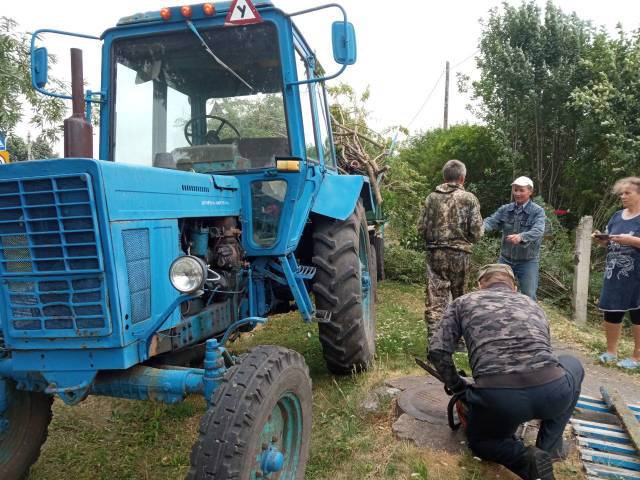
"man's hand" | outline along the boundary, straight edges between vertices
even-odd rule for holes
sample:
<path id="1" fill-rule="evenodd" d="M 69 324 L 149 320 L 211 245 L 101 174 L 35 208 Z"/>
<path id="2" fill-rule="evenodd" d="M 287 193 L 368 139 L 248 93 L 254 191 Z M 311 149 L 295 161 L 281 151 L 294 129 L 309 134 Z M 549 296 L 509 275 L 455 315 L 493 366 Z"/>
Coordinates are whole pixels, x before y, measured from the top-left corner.
<path id="1" fill-rule="evenodd" d="M 449 395 L 461 394 L 466 390 L 470 383 L 462 377 L 459 377 L 458 381 L 450 387 L 445 386 L 445 392 Z"/>
<path id="2" fill-rule="evenodd" d="M 518 244 L 522 242 L 522 238 L 520 234 L 512 234 L 510 235 L 509 235 L 505 238 L 506 242 L 513 244 Z"/>

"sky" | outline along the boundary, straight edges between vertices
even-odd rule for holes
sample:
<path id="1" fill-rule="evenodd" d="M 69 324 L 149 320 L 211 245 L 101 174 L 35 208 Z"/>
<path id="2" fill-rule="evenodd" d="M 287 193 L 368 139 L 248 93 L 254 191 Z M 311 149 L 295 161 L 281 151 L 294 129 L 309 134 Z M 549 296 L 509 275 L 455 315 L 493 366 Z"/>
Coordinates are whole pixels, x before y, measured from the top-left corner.
<path id="1" fill-rule="evenodd" d="M 477 79 L 474 59 L 481 30 L 480 18 L 486 18 L 489 9 L 502 5 L 499 0 L 450 0 L 446 1 L 404 0 L 387 1 L 375 0 L 340 0 L 356 30 L 359 61 L 329 85 L 347 82 L 361 92 L 368 87 L 371 93 L 368 104 L 371 124 L 379 130 L 392 125 L 403 125 L 413 132 L 441 126 L 443 121 L 444 78 L 443 73 L 446 60 L 452 64 L 450 90 L 449 124 L 478 121 L 467 108 L 470 99 L 456 90 L 456 74 L 461 73 Z M 44 27 L 99 36 L 106 29 L 115 25 L 119 18 L 137 12 L 156 10 L 179 3 L 162 3 L 155 0 L 103 1 L 91 0 L 55 2 L 38 0 L 30 0 L 27 6 L 19 2 L 1 2 L 0 16 L 7 16 L 17 21 L 22 32 Z M 640 2 L 633 0 L 555 0 L 555 4 L 567 12 L 575 11 L 579 17 L 613 32 L 617 23 L 622 22 L 624 30 L 638 29 L 640 21 Z M 83 41 L 65 36 L 63 42 L 47 35 L 44 43 L 60 60 L 60 66 L 51 74 L 63 79 L 70 79 L 67 60 L 69 47 L 83 47 L 86 79 L 91 89 L 99 90 L 99 42 Z M 340 18 L 338 10 L 331 10 L 299 17 L 296 21 L 328 72 L 337 69 L 331 57 L 331 22 Z M 319 0 L 274 0 L 275 5 L 289 13 L 322 4 Z M 27 127 L 23 125 L 18 132 L 24 135 Z M 520 4 L 515 0 L 507 0 L 512 4 Z"/>

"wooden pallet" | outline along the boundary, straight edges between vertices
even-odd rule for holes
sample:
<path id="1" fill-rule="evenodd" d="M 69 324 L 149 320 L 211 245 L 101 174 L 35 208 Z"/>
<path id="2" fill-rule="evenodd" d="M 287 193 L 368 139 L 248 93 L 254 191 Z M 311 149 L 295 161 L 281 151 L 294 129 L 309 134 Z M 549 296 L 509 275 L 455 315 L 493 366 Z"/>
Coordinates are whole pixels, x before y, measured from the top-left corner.
<path id="1" fill-rule="evenodd" d="M 588 480 L 608 479 L 625 480 L 640 480 L 640 453 L 638 449 L 636 432 L 640 425 L 640 404 L 634 404 L 620 403 L 620 398 L 618 394 L 609 395 L 606 390 L 602 389 L 603 398 L 597 398 L 584 395 L 580 397 L 576 407 L 584 411 L 615 414 L 619 420 L 619 424 L 594 421 L 577 418 L 572 418 L 570 422 L 577 438 L 578 449 Z"/>

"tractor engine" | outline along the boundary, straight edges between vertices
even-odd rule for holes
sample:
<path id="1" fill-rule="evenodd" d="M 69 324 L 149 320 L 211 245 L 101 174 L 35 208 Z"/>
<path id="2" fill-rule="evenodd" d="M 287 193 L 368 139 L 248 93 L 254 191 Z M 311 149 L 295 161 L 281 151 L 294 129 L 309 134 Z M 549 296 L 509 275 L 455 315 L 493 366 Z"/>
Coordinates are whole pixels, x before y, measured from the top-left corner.
<path id="1" fill-rule="evenodd" d="M 180 222 L 180 246 L 185 255 L 191 255 L 199 258 L 206 264 L 208 272 L 204 295 L 196 299 L 183 303 L 181 307 L 181 312 L 183 317 L 195 315 L 212 303 L 228 298 L 231 294 L 241 294 L 246 283 L 243 275 L 244 253 L 240 241 L 241 231 L 238 227 L 238 220 L 234 217 L 223 217 L 203 219 L 185 219 Z"/>

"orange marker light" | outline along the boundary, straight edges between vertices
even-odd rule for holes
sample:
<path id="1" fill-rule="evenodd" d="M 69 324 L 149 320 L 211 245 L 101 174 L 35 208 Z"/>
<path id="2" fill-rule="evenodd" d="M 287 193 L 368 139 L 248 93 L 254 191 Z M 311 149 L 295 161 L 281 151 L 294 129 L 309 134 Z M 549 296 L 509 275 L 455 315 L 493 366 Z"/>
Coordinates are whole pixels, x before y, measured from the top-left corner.
<path id="1" fill-rule="evenodd" d="M 210 16 L 215 14 L 215 7 L 213 4 L 209 3 L 204 3 L 202 6 L 203 12 L 205 15 Z"/>
<path id="2" fill-rule="evenodd" d="M 165 7 L 166 8 L 161 8 L 160 13 L 161 18 L 166 21 L 167 20 L 169 20 L 171 16 L 171 12 L 170 9 Z"/>
<path id="3" fill-rule="evenodd" d="M 190 18 L 192 15 L 192 10 L 191 6 L 182 6 L 180 9 L 182 16 L 186 18 Z"/>

